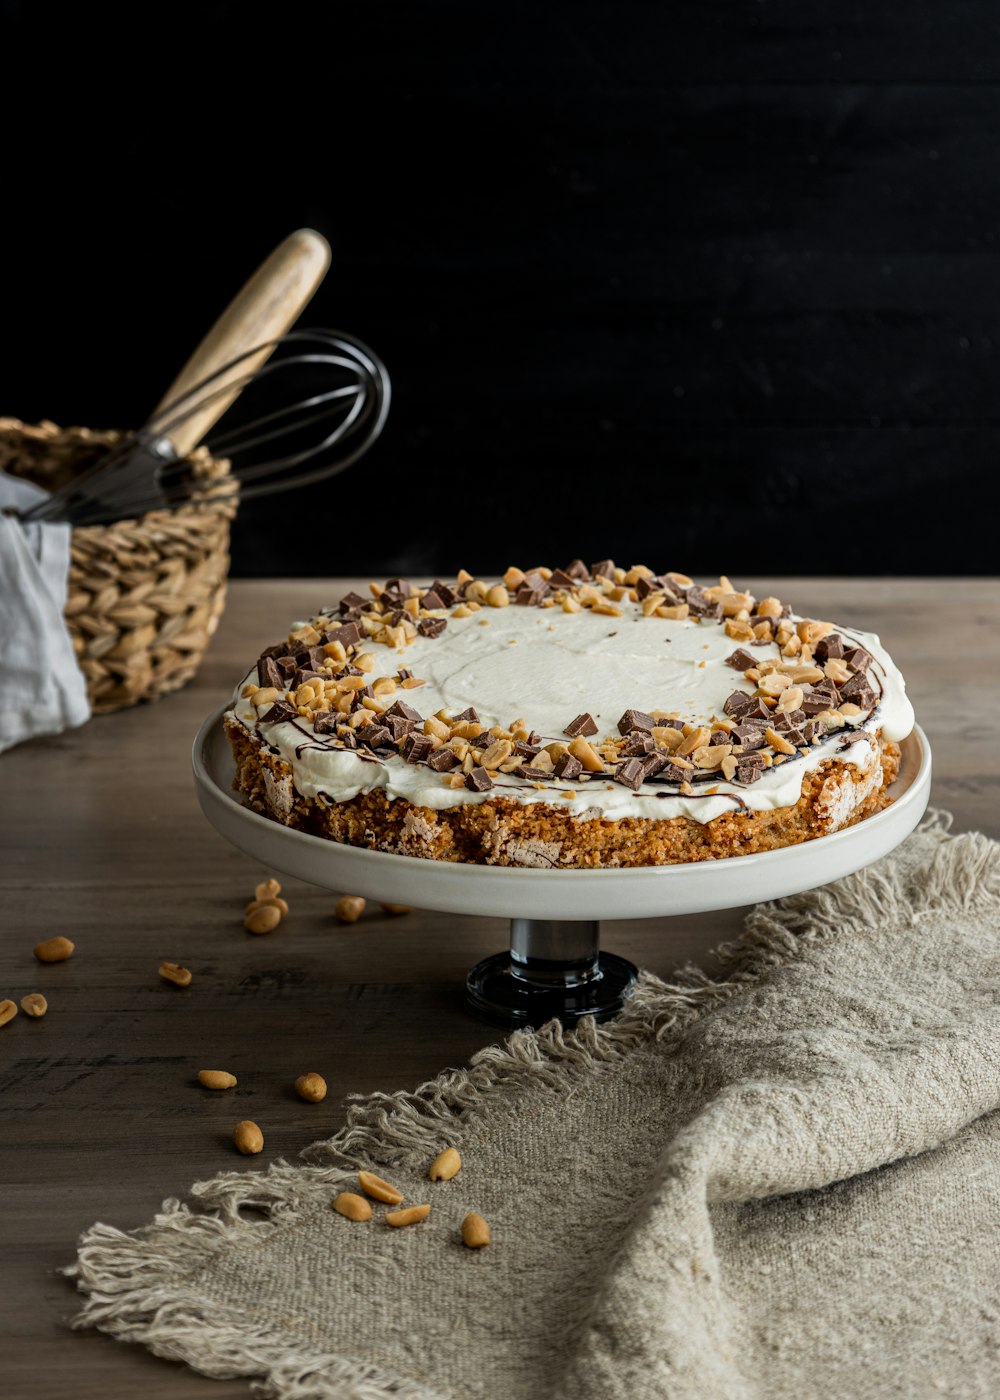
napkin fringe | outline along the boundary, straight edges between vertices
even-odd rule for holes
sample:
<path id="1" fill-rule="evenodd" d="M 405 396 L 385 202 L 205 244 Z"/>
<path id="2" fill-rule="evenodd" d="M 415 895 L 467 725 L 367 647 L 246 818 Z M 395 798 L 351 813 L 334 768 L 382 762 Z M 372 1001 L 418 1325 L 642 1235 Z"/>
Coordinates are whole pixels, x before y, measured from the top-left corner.
<path id="1" fill-rule="evenodd" d="M 217 1308 L 198 1293 L 197 1276 L 223 1248 L 242 1243 L 262 1244 L 271 1232 L 328 1203 L 359 1167 L 376 1163 L 419 1167 L 447 1145 L 460 1145 L 471 1116 L 486 1096 L 531 1084 L 560 1095 L 652 1034 L 662 1040 L 798 954 L 804 944 L 916 919 L 930 906 L 971 909 L 1000 893 L 1000 847 L 979 833 L 949 836 L 950 816 L 931 810 L 920 827 L 932 844 L 914 870 L 867 868 L 828 887 L 756 907 L 748 916 L 744 936 L 719 950 L 715 977 L 694 966 L 684 967 L 670 983 L 642 973 L 622 1016 L 601 1026 L 586 1020 L 570 1033 L 555 1021 L 536 1031 L 520 1031 L 475 1055 L 466 1069 L 449 1069 L 414 1091 L 353 1097 L 344 1128 L 328 1141 L 314 1144 L 302 1154 L 305 1166 L 278 1161 L 265 1172 L 227 1172 L 193 1186 L 191 1194 L 208 1215 L 170 1198 L 149 1225 L 129 1233 L 98 1222 L 81 1236 L 77 1263 L 63 1270 L 87 1296 L 73 1327 L 94 1327 L 214 1377 L 266 1376 L 254 1389 L 282 1400 L 444 1400 L 438 1392 L 417 1381 L 345 1357 L 310 1353 L 307 1336 L 291 1360 L 289 1331 L 251 1325 L 245 1313 Z M 246 1219 L 245 1210 L 264 1214 L 264 1219 Z"/>

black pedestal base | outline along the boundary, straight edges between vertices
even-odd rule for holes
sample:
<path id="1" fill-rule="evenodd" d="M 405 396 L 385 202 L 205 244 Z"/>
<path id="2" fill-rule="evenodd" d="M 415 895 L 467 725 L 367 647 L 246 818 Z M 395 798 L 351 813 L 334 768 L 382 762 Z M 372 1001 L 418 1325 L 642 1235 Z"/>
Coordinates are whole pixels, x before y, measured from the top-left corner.
<path id="1" fill-rule="evenodd" d="M 585 980 L 552 977 L 556 964 L 539 960 L 536 964 L 539 980 L 532 980 L 533 961 L 519 962 L 515 974 L 510 951 L 486 958 L 473 968 L 467 977 L 467 1004 L 480 1016 L 495 1024 L 511 1027 L 538 1027 L 554 1017 L 570 1026 L 587 1015 L 601 1022 L 617 1014 L 622 1008 L 624 997 L 637 975 L 637 968 L 627 960 L 610 953 L 600 951 Z"/>

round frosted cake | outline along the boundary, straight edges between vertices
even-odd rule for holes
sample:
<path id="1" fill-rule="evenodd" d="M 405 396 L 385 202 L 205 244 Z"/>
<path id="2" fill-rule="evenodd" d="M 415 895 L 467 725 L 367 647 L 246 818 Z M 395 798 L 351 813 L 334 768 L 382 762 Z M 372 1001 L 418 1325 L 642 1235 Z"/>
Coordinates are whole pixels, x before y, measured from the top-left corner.
<path id="1" fill-rule="evenodd" d="M 535 867 L 642 866 L 738 856 L 806 841 L 853 823 L 883 808 L 913 716 L 900 673 L 874 634 L 797 615 L 778 597 L 756 598 L 724 578 L 705 588 L 683 575 L 605 561 L 588 566 L 576 560 L 564 569 L 508 569 L 501 580 L 477 579 L 462 570 L 454 581 L 419 586 L 399 577 L 342 598 L 266 648 L 239 686 L 225 721 L 237 765 L 236 787 L 256 810 L 280 822 L 336 841 L 432 859 Z"/>

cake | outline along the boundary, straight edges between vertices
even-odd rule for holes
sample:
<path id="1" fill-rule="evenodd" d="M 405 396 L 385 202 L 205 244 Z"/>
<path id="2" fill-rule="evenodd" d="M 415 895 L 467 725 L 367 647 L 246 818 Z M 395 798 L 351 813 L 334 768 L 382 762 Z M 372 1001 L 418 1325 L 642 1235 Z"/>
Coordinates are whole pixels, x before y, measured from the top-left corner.
<path id="1" fill-rule="evenodd" d="M 369 597 L 352 591 L 266 648 L 239 684 L 224 721 L 236 761 L 235 787 L 255 810 L 281 823 L 338 842 L 436 860 L 550 868 L 634 867 L 734 857 L 815 839 L 861 820 L 885 807 L 913 715 L 902 676 L 875 635 L 795 613 L 777 597 L 756 598 L 724 578 L 707 588 L 681 573 L 575 561 L 563 569 L 508 569 L 501 579 L 478 579 L 462 570 L 454 581 L 419 586 L 399 577 L 371 586 Z"/>

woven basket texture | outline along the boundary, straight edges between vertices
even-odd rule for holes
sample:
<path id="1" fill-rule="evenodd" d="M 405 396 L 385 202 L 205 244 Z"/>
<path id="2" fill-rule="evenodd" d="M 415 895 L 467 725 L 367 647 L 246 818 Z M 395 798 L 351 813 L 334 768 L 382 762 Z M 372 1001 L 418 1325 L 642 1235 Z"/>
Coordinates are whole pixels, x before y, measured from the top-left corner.
<path id="1" fill-rule="evenodd" d="M 235 484 L 226 461 L 213 458 L 201 447 L 189 456 L 193 493 L 192 503 L 171 511 L 154 511 L 135 519 L 73 529 L 66 620 L 95 714 L 108 713 L 176 690 L 192 678 L 223 611 L 229 560 L 230 523 L 236 511 Z M 53 490 L 85 470 L 121 438 L 120 432 L 60 427 L 48 421 L 29 426 L 13 418 L 0 418 L 0 469 Z M 234 495 L 217 496 L 231 482 Z"/>

